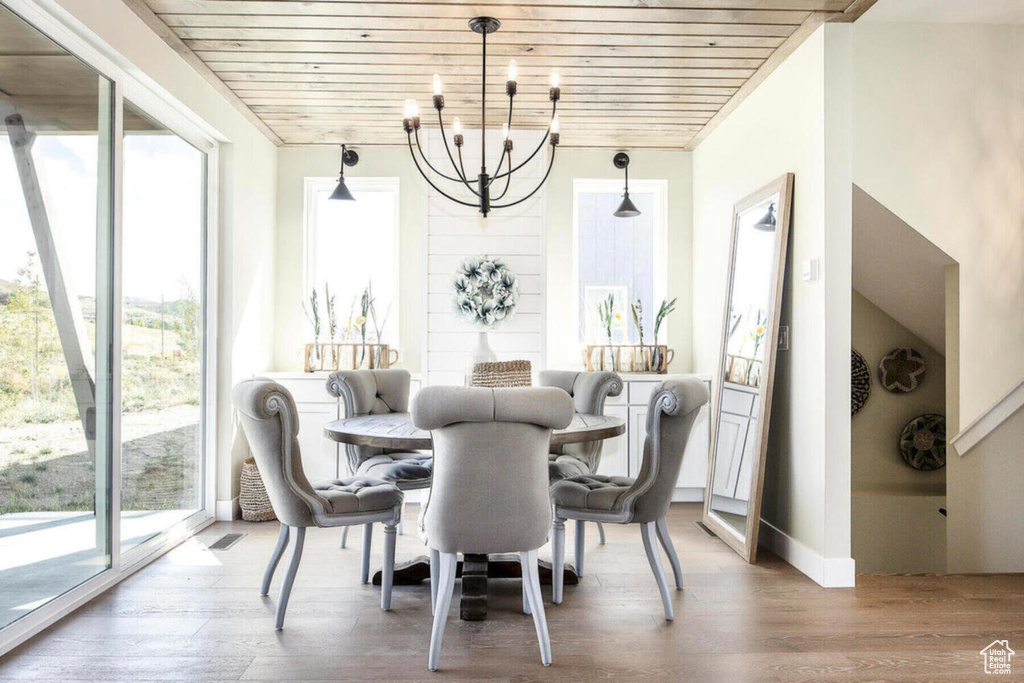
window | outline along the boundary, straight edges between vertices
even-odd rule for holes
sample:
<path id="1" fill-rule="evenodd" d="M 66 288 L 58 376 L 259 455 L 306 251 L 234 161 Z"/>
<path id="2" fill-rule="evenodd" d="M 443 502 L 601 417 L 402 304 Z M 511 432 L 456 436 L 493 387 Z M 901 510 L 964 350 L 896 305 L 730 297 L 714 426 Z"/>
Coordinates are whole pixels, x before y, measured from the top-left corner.
<path id="1" fill-rule="evenodd" d="M 307 178 L 305 186 L 305 269 L 303 302 L 309 318 L 312 306 L 310 299 L 313 291 L 317 291 L 318 311 L 321 322 L 320 342 L 362 341 L 361 332 L 348 324 L 362 315 L 361 297 L 367 288 L 371 286 L 376 322 L 368 315 L 366 341 L 397 345 L 399 340 L 398 259 L 399 179 L 395 178 L 368 178 L 346 177 L 346 185 L 355 197 L 355 201 L 329 200 L 337 184 L 337 178 Z M 337 330 L 332 340 L 328 324 L 326 296 L 334 299 L 337 322 Z M 312 342 L 313 332 L 309 331 L 308 338 Z"/>
<path id="2" fill-rule="evenodd" d="M 0 646 L 40 630 L 79 604 L 84 596 L 132 572 L 138 563 L 213 518 L 207 418 L 214 413 L 206 322 L 209 308 L 207 248 L 216 241 L 207 226 L 209 177 L 216 177 L 216 144 L 181 109 L 124 71 L 105 51 L 32 2 L 15 2 L 32 24 L 0 3 L 0 32 L 17 66 L 2 85 L 0 145 L 0 409 Z"/>
<path id="3" fill-rule="evenodd" d="M 666 295 L 666 180 L 630 180 L 630 197 L 642 214 L 632 218 L 619 218 L 612 215 L 622 200 L 623 180 L 591 180 L 577 179 L 574 183 L 574 309 L 579 343 L 584 344 L 635 344 L 641 341 L 629 308 L 639 300 L 642 310 L 641 321 L 644 333 L 644 343 L 654 343 L 653 330 L 657 308 Z M 612 302 L 611 340 L 598 309 L 610 298 Z"/>

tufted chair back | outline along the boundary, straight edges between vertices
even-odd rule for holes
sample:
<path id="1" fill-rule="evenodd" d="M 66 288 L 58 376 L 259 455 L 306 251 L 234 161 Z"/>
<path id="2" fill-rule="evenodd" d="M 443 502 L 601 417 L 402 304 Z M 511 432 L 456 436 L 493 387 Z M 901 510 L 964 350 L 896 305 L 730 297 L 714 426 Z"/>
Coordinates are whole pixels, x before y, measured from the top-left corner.
<path id="1" fill-rule="evenodd" d="M 404 413 L 409 411 L 410 375 L 409 371 L 398 369 L 385 370 L 352 370 L 335 372 L 330 374 L 327 381 L 327 390 L 333 397 L 340 397 L 345 409 L 345 417 L 351 417 L 392 413 Z M 390 452 L 382 448 L 346 444 L 346 455 L 350 472 L 355 473 L 361 463 L 372 457 Z"/>
<path id="2" fill-rule="evenodd" d="M 292 527 L 315 526 L 314 516 L 326 512 L 329 503 L 314 491 L 303 471 L 297 438 L 299 423 L 294 401 L 289 391 L 281 385 L 268 379 L 256 378 L 239 383 L 233 388 L 232 399 L 238 413 L 239 419 L 276 515 L 282 524 Z"/>
<path id="3" fill-rule="evenodd" d="M 571 398 L 576 413 L 603 415 L 607 397 L 620 395 L 624 386 L 620 377 L 615 372 L 593 372 L 548 370 L 538 373 L 538 386 L 556 387 L 568 393 Z M 569 444 L 553 447 L 551 452 L 560 455 L 569 455 L 585 462 L 590 472 L 596 472 L 601 457 L 602 441 Z"/>
<path id="4" fill-rule="evenodd" d="M 444 553 L 470 553 L 522 552 L 537 549 L 547 541 L 551 519 L 551 507 L 548 490 L 548 454 L 552 429 L 567 428 L 573 417 L 572 403 L 564 392 L 551 388 L 495 388 L 432 386 L 420 391 L 412 408 L 412 422 L 417 428 L 431 430 L 434 453 L 433 481 L 429 501 L 423 518 L 429 547 Z"/>
<path id="5" fill-rule="evenodd" d="M 665 517 L 677 482 L 684 453 L 693 424 L 701 407 L 709 402 L 709 393 L 705 383 L 695 378 L 683 378 L 663 381 L 652 393 L 647 418 L 647 434 L 639 473 L 634 483 L 622 496 L 622 503 L 627 507 L 632 506 L 631 522 L 654 522 Z"/>

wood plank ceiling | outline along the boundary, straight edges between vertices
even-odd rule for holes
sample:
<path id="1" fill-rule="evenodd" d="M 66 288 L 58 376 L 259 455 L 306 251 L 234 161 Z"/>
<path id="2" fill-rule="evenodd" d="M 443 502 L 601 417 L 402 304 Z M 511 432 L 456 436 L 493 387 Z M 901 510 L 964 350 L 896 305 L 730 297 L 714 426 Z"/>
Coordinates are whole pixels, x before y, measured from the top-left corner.
<path id="1" fill-rule="evenodd" d="M 508 112 L 504 86 L 509 58 L 516 58 L 520 73 L 513 128 L 545 128 L 551 112 L 547 96 L 551 68 L 560 69 L 562 98 L 558 106 L 563 146 L 690 149 L 818 25 L 827 20 L 853 20 L 875 0 L 583 0 L 497 0 L 486 3 L 434 0 L 320 0 L 124 0 L 209 79 L 220 79 L 283 144 L 405 145 L 401 123 L 404 98 L 417 97 L 426 127 L 438 123 L 430 105 L 432 75 L 439 72 L 444 82 L 446 123 L 457 114 L 467 128 L 480 126 L 480 36 L 467 29 L 467 19 L 481 15 L 497 17 L 502 29 L 488 37 L 488 126 L 499 126 Z"/>

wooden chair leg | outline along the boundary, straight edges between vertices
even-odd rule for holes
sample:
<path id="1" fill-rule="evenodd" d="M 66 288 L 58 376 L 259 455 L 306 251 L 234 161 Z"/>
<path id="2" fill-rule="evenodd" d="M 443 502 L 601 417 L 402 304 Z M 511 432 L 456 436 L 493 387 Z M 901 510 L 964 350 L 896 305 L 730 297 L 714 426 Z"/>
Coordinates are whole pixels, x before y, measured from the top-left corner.
<path id="1" fill-rule="evenodd" d="M 532 613 L 531 611 L 526 577 L 525 568 L 523 570 L 522 590 L 523 608 L 523 613 L 528 615 Z"/>
<path id="2" fill-rule="evenodd" d="M 656 526 L 657 536 L 669 559 L 673 572 L 677 590 L 683 590 L 683 576 L 680 564 L 673 543 L 669 534 L 665 518 L 664 517 L 656 522 Z"/>
<path id="3" fill-rule="evenodd" d="M 585 523 L 582 519 L 575 522 L 575 567 L 577 576 L 582 577 L 584 574 L 585 535 Z"/>
<path id="4" fill-rule="evenodd" d="M 363 524 L 361 567 L 361 582 L 366 585 L 369 581 L 370 556 L 372 541 L 372 535 L 373 527 L 372 523 Z"/>
<path id="5" fill-rule="evenodd" d="M 596 526 L 599 534 L 599 541 L 600 545 L 605 545 L 606 541 L 605 533 L 603 523 L 599 522 L 596 522 Z"/>
<path id="6" fill-rule="evenodd" d="M 342 529 L 340 539 L 340 544 L 339 544 L 342 549 L 346 548 L 348 532 L 349 532 L 349 527 L 345 525 Z"/>
<path id="7" fill-rule="evenodd" d="M 404 494 L 403 496 L 399 518 L 399 522 L 397 526 L 397 533 L 401 535 L 404 534 L 403 527 L 404 522 L 405 518 L 406 508 L 406 504 Z"/>
<path id="8" fill-rule="evenodd" d="M 537 549 L 520 553 L 523 576 L 523 584 L 526 590 L 538 638 L 543 666 L 550 666 L 552 660 L 550 640 L 540 586 L 538 563 L 538 552 Z"/>
<path id="9" fill-rule="evenodd" d="M 281 524 L 277 542 L 269 562 L 266 568 L 261 587 L 260 595 L 264 597 L 268 595 L 272 579 L 284 551 L 288 544 L 289 536 L 289 528 L 286 524 Z"/>
<path id="10" fill-rule="evenodd" d="M 439 553 L 439 589 L 437 603 L 435 611 L 428 660 L 428 669 L 435 672 L 438 668 L 445 628 L 454 588 L 457 560 L 457 553 Z"/>
<path id="11" fill-rule="evenodd" d="M 437 550 L 431 548 L 429 552 L 430 556 L 430 578 L 431 600 L 431 613 L 435 614 L 438 590 L 439 570 L 439 554 Z"/>
<path id="12" fill-rule="evenodd" d="M 289 599 L 303 550 L 305 527 L 295 527 L 294 532 L 294 539 L 284 580 L 282 584 L 275 617 L 275 629 L 282 630 Z"/>
<path id="13" fill-rule="evenodd" d="M 553 557 L 552 568 L 552 602 L 555 604 L 561 604 L 562 600 L 564 581 L 564 555 L 565 533 L 565 521 L 556 517 L 553 521 L 552 540 L 552 553 Z"/>
<path id="14" fill-rule="evenodd" d="M 641 523 L 641 530 L 644 547 L 662 598 L 666 620 L 674 620 L 674 612 L 664 570 L 661 563 L 657 547 L 655 523 Z"/>
<path id="15" fill-rule="evenodd" d="M 382 570 L 382 579 L 381 606 L 382 610 L 389 610 L 391 606 L 391 602 L 396 548 L 397 530 L 395 526 L 385 524 L 384 529 L 385 537 L 384 556 Z"/>

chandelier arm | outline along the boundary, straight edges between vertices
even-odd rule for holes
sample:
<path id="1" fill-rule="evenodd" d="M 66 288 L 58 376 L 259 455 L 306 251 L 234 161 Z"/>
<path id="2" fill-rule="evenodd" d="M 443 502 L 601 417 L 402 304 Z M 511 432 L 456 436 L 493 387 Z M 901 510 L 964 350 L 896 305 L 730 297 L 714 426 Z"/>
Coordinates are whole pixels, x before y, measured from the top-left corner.
<path id="1" fill-rule="evenodd" d="M 447 175 L 441 172 L 432 165 L 427 156 L 422 149 L 418 132 L 418 128 L 415 131 L 416 146 L 420 153 L 427 167 L 439 176 L 453 182 L 458 182 L 465 183 L 464 179 L 460 177 L 454 178 Z"/>
<path id="2" fill-rule="evenodd" d="M 552 169 L 555 156 L 555 148 L 553 145 L 552 153 L 546 173 L 540 182 L 530 193 L 518 200 L 505 204 L 500 205 L 492 204 L 490 208 L 508 208 L 524 202 L 533 196 L 545 183 Z"/>
<path id="3" fill-rule="evenodd" d="M 509 163 L 508 165 L 511 170 L 511 155 L 505 140 L 503 140 L 503 150 L 498 165 L 495 170 L 495 174 L 487 183 L 488 188 L 494 182 L 494 178 L 498 176 L 507 156 Z M 511 125 L 513 109 L 513 98 L 510 94 L 509 99 L 509 107 L 508 122 L 507 126 L 510 140 L 511 134 Z"/>
<path id="4" fill-rule="evenodd" d="M 545 145 L 549 138 L 551 126 L 550 123 L 545 136 L 540 142 L 537 148 L 522 162 L 514 168 L 511 168 L 503 174 L 494 175 L 494 178 L 499 178 L 514 173 L 519 170 L 533 159 L 536 155 Z M 553 121 L 557 106 L 557 102 L 553 103 L 552 116 Z"/>
<path id="5" fill-rule="evenodd" d="M 438 109 L 439 127 L 441 136 L 450 161 L 456 173 L 463 184 L 473 192 L 478 194 L 467 181 L 464 170 L 457 166 L 451 152 L 444 130 L 442 113 L 440 109 Z"/>
<path id="6" fill-rule="evenodd" d="M 461 205 L 474 208 L 478 208 L 477 204 L 466 202 L 451 196 L 436 186 L 424 172 L 418 161 L 412 146 L 412 137 L 411 133 L 407 133 L 407 140 L 412 158 L 417 169 L 426 182 L 441 195 L 454 202 Z"/>
<path id="7" fill-rule="evenodd" d="M 457 152 L 459 160 L 460 173 L 465 177 L 465 172 L 464 167 L 461 150 L 461 146 L 457 147 Z"/>
<path id="8" fill-rule="evenodd" d="M 511 179 L 511 175 L 506 175 L 506 182 L 505 186 L 500 195 L 494 198 L 495 201 L 499 201 L 505 196 L 509 189 Z M 508 152 L 509 165 L 511 166 L 512 161 L 511 158 L 511 152 Z"/>

